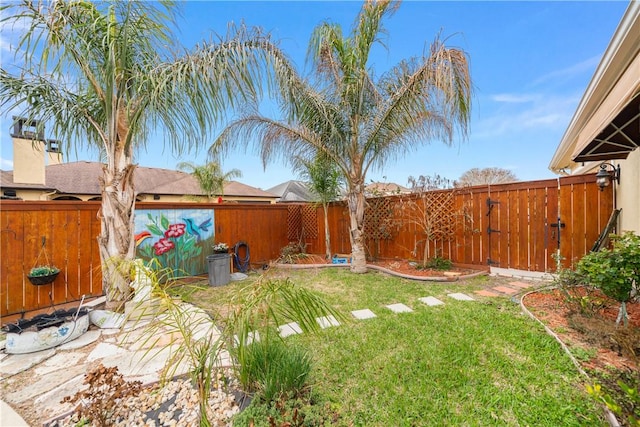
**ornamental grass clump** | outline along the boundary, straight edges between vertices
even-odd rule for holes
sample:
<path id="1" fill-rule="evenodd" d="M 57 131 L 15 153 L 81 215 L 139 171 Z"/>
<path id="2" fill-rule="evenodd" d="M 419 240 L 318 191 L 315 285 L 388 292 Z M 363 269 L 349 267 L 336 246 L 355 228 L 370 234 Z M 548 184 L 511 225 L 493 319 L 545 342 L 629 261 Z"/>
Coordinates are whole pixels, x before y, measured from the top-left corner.
<path id="1" fill-rule="evenodd" d="M 275 338 L 267 340 L 254 342 L 245 349 L 243 364 L 238 367 L 240 371 L 240 377 L 244 378 L 247 383 L 247 392 L 257 392 L 257 396 L 265 402 L 274 402 L 282 397 L 289 398 L 296 398 L 305 390 L 312 367 L 312 359 L 308 351 L 299 346 L 286 343 L 281 339 Z"/>
<path id="2" fill-rule="evenodd" d="M 603 249 L 598 252 L 592 252 L 583 257 L 577 265 L 576 271 L 585 277 L 589 283 L 599 289 L 606 295 L 621 303 L 616 325 L 623 321 L 624 325 L 628 327 L 628 317 L 626 307 L 627 302 L 638 297 L 638 287 L 640 283 L 640 236 L 636 235 L 631 232 L 627 232 L 622 235 L 612 235 L 611 239 L 613 242 L 612 249 Z"/>

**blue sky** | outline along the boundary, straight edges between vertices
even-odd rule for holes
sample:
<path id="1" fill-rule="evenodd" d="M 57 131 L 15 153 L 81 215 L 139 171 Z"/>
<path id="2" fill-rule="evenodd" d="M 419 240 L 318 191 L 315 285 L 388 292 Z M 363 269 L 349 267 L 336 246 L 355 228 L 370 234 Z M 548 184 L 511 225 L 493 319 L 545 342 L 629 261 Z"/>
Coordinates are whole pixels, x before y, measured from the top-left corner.
<path id="1" fill-rule="evenodd" d="M 387 164 L 384 171 L 371 171 L 366 180 L 395 182 L 406 186 L 408 176 L 437 175 L 456 180 L 464 171 L 474 167 L 500 167 L 512 170 L 521 181 L 555 177 L 548 169 L 548 164 L 628 4 L 624 1 L 518 2 L 456 2 L 405 1 L 385 25 L 387 30 L 386 47 L 376 46 L 372 53 L 370 63 L 378 77 L 402 59 L 421 54 L 438 33 L 448 40 L 446 44 L 464 49 L 470 57 L 471 74 L 475 88 L 469 138 L 448 147 L 439 141 L 431 141 L 403 158 Z M 176 33 L 185 47 L 190 48 L 199 41 L 210 38 L 211 32 L 222 34 L 230 21 L 259 26 L 272 33 L 300 70 L 305 70 L 305 56 L 310 33 L 318 23 L 327 20 L 340 24 L 347 33 L 361 6 L 361 2 L 349 1 L 300 2 L 191 1 L 183 4 Z M 235 152 L 223 159 L 223 170 L 240 169 L 244 175 L 239 181 L 263 189 L 267 189 L 289 179 L 296 178 L 283 163 L 270 163 L 264 171 L 260 159 L 250 150 Z M 180 161 L 190 161 L 198 164 L 206 162 L 206 149 L 177 158 L 167 150 L 155 148 L 139 152 L 136 159 L 138 165 L 174 169 Z M 1 134 L 0 169 L 12 169 L 12 150 L 7 117 L 1 117 Z M 3 68 L 9 60 L 10 35 L 5 32 L 0 40 Z M 98 160 L 94 153 L 70 153 L 67 160 Z M 160 147 L 162 142 L 157 141 L 149 147 Z"/>

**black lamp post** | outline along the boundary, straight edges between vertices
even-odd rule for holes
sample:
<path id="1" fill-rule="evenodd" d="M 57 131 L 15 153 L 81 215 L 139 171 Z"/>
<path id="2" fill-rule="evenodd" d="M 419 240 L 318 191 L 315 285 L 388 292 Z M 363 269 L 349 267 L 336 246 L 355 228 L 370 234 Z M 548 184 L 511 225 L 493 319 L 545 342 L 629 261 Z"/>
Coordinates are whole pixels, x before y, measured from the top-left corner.
<path id="1" fill-rule="evenodd" d="M 612 179 L 615 180 L 619 185 L 620 181 L 620 166 L 618 165 L 617 167 L 610 163 L 602 163 L 599 170 L 596 175 L 596 183 L 602 192 L 606 186 L 607 187 Z M 606 169 L 609 165 L 612 169 L 610 171 Z"/>

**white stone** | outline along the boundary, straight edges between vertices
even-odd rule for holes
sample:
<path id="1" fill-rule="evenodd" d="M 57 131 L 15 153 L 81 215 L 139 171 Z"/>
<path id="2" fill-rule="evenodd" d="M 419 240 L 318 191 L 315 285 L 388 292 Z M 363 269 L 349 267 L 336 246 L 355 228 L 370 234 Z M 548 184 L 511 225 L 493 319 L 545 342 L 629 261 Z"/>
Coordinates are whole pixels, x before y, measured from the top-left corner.
<path id="1" fill-rule="evenodd" d="M 429 297 L 425 297 L 419 298 L 419 301 L 429 306 L 433 306 L 442 305 L 444 304 L 444 302 L 434 297 L 430 296 Z"/>
<path id="2" fill-rule="evenodd" d="M 390 310 L 396 313 L 412 312 L 413 310 L 409 307 L 401 303 L 394 303 L 396 304 L 387 305 L 386 307 Z"/>
<path id="3" fill-rule="evenodd" d="M 34 370 L 35 374 L 41 376 L 60 369 L 66 369 L 70 366 L 74 366 L 78 365 L 81 359 L 84 358 L 85 354 L 80 352 L 61 352 L 63 353 L 58 353 L 37 366 Z"/>
<path id="4" fill-rule="evenodd" d="M 90 330 L 85 333 L 76 339 L 62 345 L 58 347 L 58 350 L 72 350 L 81 348 L 93 343 L 99 339 L 101 334 L 100 330 Z"/>
<path id="5" fill-rule="evenodd" d="M 26 370 L 53 356 L 57 352 L 53 349 L 48 349 L 42 351 L 24 354 L 13 354 L 4 359 L 0 365 L 0 374 L 2 374 L 2 378 L 6 378 Z"/>
<path id="6" fill-rule="evenodd" d="M 297 322 L 292 322 L 279 326 L 279 332 L 280 336 L 284 338 L 293 335 L 302 333 L 302 330 Z"/>
<path id="7" fill-rule="evenodd" d="M 464 301 L 475 301 L 473 298 L 463 293 L 452 293 L 447 295 L 449 296 L 449 297 L 457 300 Z"/>
<path id="8" fill-rule="evenodd" d="M 98 344 L 94 350 L 87 356 L 87 362 L 95 361 L 95 360 L 113 357 L 120 357 L 127 352 L 123 349 L 115 345 L 103 342 Z"/>
<path id="9" fill-rule="evenodd" d="M 334 326 L 339 326 L 340 324 L 337 320 L 332 314 L 328 316 L 316 318 L 317 323 L 319 324 L 322 329 L 325 329 Z"/>
<path id="10" fill-rule="evenodd" d="M 109 329 L 117 329 L 121 327 L 124 323 L 126 319 L 126 315 L 123 313 L 119 313 L 107 310 L 93 310 L 89 313 L 89 317 L 92 324 L 100 328 Z"/>
<path id="11" fill-rule="evenodd" d="M 176 350 L 169 347 L 161 349 L 142 350 L 133 352 L 122 352 L 125 354 L 113 355 L 102 359 L 102 364 L 106 367 L 116 366 L 121 374 L 126 377 L 145 376 L 151 374 L 156 374 L 162 370 L 167 362 Z"/>
<path id="12" fill-rule="evenodd" d="M 85 371 L 85 365 L 78 365 L 68 364 L 63 369 L 59 369 L 42 376 L 36 381 L 32 383 L 27 387 L 23 388 L 12 393 L 8 393 L 5 397 L 9 401 L 17 403 L 21 403 L 27 400 L 43 394 L 51 390 L 61 384 L 63 384 L 80 375 L 83 375 Z"/>
<path id="13" fill-rule="evenodd" d="M 357 319 L 362 320 L 366 319 L 375 318 L 377 314 L 373 313 L 370 309 L 363 309 L 361 310 L 356 310 L 351 312 L 352 315 Z"/>
<path id="14" fill-rule="evenodd" d="M 38 397 L 34 400 L 35 406 L 39 408 L 39 412 L 51 418 L 58 416 L 72 409 L 73 405 L 69 403 L 61 403 L 62 399 L 67 396 L 72 396 L 77 392 L 88 388 L 88 384 L 83 384 L 84 380 L 84 374 L 82 374 L 70 379 Z"/>
<path id="15" fill-rule="evenodd" d="M 248 278 L 248 275 L 240 272 L 235 272 L 230 275 L 230 279 L 233 281 L 240 281 L 245 279 Z"/>

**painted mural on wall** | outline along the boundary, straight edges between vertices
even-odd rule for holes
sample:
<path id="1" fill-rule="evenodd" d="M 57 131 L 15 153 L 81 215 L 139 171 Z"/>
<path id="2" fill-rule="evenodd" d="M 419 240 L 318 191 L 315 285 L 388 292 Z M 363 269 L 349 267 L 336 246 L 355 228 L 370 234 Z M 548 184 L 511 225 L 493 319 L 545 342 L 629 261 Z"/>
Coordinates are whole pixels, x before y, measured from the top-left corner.
<path id="1" fill-rule="evenodd" d="M 198 275 L 207 273 L 207 265 L 206 256 L 211 254 L 211 248 L 214 242 L 214 211 L 210 209 L 180 209 L 172 210 L 150 209 L 138 209 L 135 215 L 135 230 L 136 252 L 138 257 L 148 261 L 154 258 L 158 260 L 162 266 L 173 269 L 178 276 L 185 275 Z"/>

